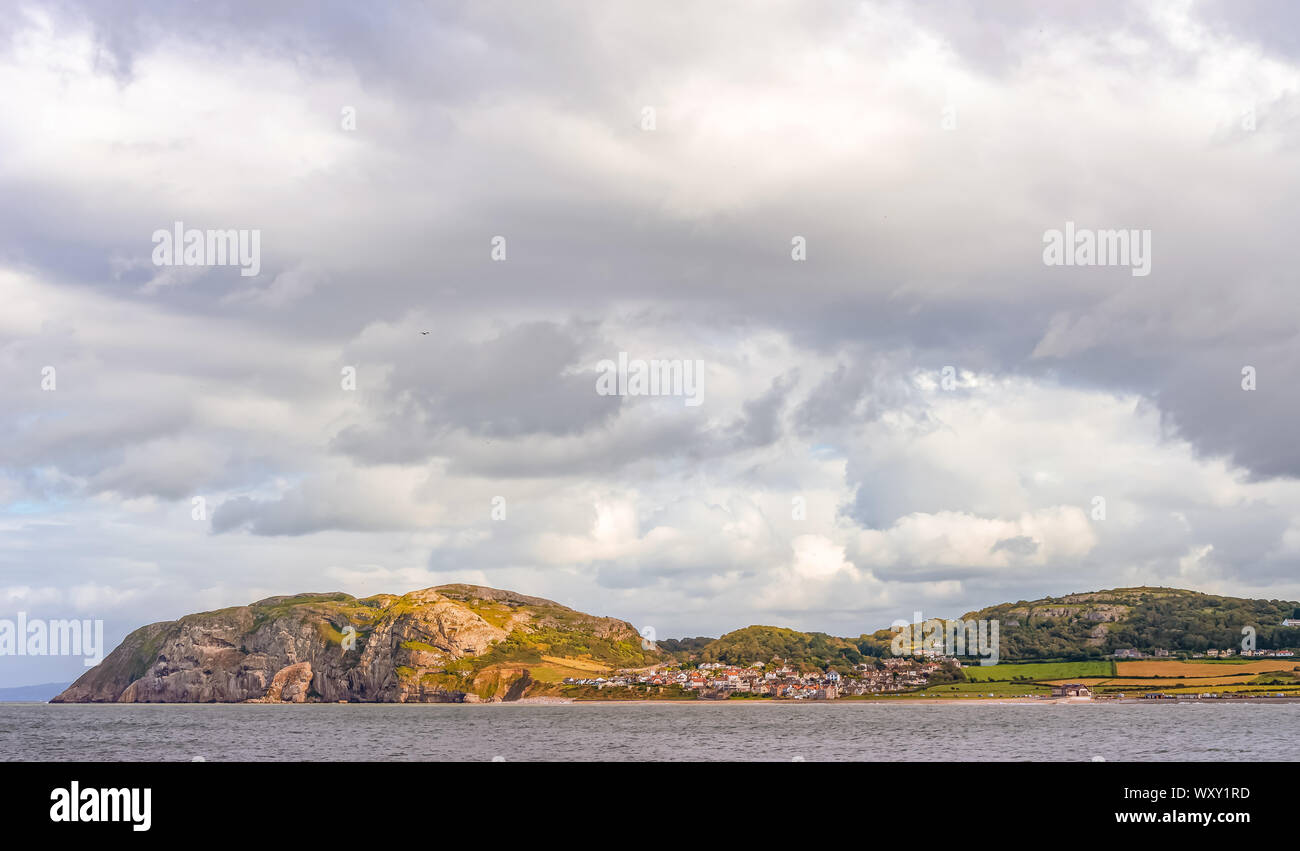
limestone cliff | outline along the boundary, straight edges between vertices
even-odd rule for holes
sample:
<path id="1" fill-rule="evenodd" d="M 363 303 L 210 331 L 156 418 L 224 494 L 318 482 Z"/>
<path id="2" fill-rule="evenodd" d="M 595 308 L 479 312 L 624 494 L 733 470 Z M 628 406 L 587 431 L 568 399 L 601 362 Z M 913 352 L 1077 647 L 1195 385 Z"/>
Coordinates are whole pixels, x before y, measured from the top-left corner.
<path id="1" fill-rule="evenodd" d="M 555 658 L 613 667 L 638 667 L 660 661 L 658 650 L 643 648 L 638 632 L 625 621 L 587 615 L 543 599 L 478 586 L 446 585 L 397 596 L 383 595 L 360 599 L 341 593 L 272 597 L 252 604 L 144 626 L 129 635 L 102 663 L 75 682 L 52 702 L 468 702 L 523 698 L 535 682 L 533 672 Z"/>

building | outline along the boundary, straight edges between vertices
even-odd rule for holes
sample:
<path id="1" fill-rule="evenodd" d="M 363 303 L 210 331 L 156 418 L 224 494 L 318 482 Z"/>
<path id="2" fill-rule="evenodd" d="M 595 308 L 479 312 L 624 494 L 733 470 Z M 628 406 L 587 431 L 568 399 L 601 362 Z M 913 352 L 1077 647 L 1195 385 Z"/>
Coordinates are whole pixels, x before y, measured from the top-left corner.
<path id="1" fill-rule="evenodd" d="M 1068 683 L 1070 684 L 1052 685 L 1052 697 L 1092 697 L 1090 689 L 1085 685 L 1078 683 Z"/>

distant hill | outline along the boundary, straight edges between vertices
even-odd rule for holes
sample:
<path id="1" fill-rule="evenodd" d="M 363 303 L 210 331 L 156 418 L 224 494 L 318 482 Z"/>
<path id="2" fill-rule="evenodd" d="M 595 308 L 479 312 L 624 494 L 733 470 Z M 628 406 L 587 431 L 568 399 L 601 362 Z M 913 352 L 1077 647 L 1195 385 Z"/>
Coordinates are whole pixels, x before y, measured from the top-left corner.
<path id="1" fill-rule="evenodd" d="M 1263 650 L 1300 646 L 1300 629 L 1280 626 L 1283 619 L 1291 617 L 1298 604 L 1294 601 L 1226 597 L 1173 588 L 1132 587 L 1001 604 L 966 614 L 964 618 L 1000 620 L 1001 655 L 1003 659 L 1093 657 L 1111 654 L 1120 649 L 1133 648 L 1146 653 L 1158 649 L 1201 653 L 1208 649 L 1240 649 L 1245 625 L 1256 629 L 1256 647 Z"/>
<path id="2" fill-rule="evenodd" d="M 701 648 L 693 657 L 698 661 L 745 665 L 780 658 L 796 666 L 807 668 L 850 667 L 863 661 L 864 657 L 856 642 L 816 632 L 804 632 L 772 626 L 751 626 L 724 635 Z"/>
<path id="3" fill-rule="evenodd" d="M 653 647 L 643 648 L 640 634 L 625 621 L 588 615 L 542 598 L 471 585 L 445 585 L 401 595 L 381 595 L 360 599 L 341 593 L 273 597 L 245 606 L 186 616 L 178 620 L 147 625 L 130 634 L 104 661 L 55 698 L 53 702 L 238 702 L 252 700 L 275 702 L 464 702 L 519 698 L 569 675 L 590 676 L 613 668 L 647 666 L 665 657 Z"/>
<path id="4" fill-rule="evenodd" d="M 68 687 L 69 683 L 47 683 L 42 684 L 14 687 L 0 688 L 0 702 L 45 702 L 50 700 Z"/>
<path id="5" fill-rule="evenodd" d="M 671 654 L 677 654 L 681 653 L 692 654 L 697 652 L 718 639 L 704 636 L 691 638 L 671 639 L 664 639 L 656 642 L 660 650 Z"/>
<path id="6" fill-rule="evenodd" d="M 1152 587 L 1132 587 L 1083 593 L 996 605 L 962 615 L 962 619 L 999 620 L 1000 658 L 1005 661 L 1044 659 L 1096 659 L 1128 647 L 1146 653 L 1156 650 L 1203 652 L 1209 649 L 1241 648 L 1243 626 L 1255 627 L 1257 649 L 1300 648 L 1300 628 L 1280 626 L 1283 619 L 1295 616 L 1300 604 L 1290 601 L 1226 597 L 1179 589 Z M 778 657 L 797 667 L 841 667 L 867 658 L 889 656 L 893 633 L 886 628 L 851 639 L 765 626 L 751 626 L 702 644 L 702 638 L 660 642 L 660 647 L 678 659 L 746 664 Z"/>

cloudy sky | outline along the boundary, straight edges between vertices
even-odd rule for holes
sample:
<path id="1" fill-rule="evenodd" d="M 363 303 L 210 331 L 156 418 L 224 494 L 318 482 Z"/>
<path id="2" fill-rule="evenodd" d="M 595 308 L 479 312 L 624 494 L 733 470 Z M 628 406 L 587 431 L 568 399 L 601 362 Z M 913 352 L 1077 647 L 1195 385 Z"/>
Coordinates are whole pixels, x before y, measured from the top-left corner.
<path id="1" fill-rule="evenodd" d="M 341 590 L 362 596 L 461 581 L 519 590 L 679 637 L 767 622 L 852 636 L 914 613 L 946 617 L 1001 601 L 1144 583 L 1268 598 L 1300 598 L 1300 367 L 1294 251 L 1300 181 L 1300 14 L 1291 3 L 582 3 L 22 3 L 0 22 L 0 617 L 104 618 L 110 645 L 141 624 L 285 593 Z M 1122 266 L 1046 266 L 1043 234 L 1066 224 L 1150 232 L 1150 275 Z M 153 233 L 184 227 L 258 231 L 261 269 L 155 264 Z M 600 395 L 597 363 L 627 357 L 702 362 L 701 405 L 677 396 Z M 81 660 L 0 659 L 0 686 L 72 678 Z"/>

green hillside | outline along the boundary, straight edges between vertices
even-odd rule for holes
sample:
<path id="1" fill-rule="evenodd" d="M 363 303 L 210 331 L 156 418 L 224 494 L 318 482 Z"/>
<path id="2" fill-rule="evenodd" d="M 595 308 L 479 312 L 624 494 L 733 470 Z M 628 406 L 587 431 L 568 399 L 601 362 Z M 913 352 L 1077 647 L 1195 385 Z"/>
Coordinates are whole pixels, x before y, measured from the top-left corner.
<path id="1" fill-rule="evenodd" d="M 865 660 L 855 641 L 814 632 L 810 633 L 770 626 L 751 626 L 727 634 L 703 647 L 695 656 L 697 661 L 745 665 L 780 658 L 792 666 L 810 669 L 843 668 L 847 669 Z"/>
<path id="2" fill-rule="evenodd" d="M 999 604 L 962 616 L 966 618 L 999 620 L 1002 659 L 1096 658 L 1130 647 L 1146 653 L 1157 649 L 1191 653 L 1214 649 L 1241 648 L 1243 626 L 1252 626 L 1256 631 L 1256 645 L 1260 650 L 1294 647 L 1300 642 L 1300 629 L 1280 626 L 1282 619 L 1290 617 L 1298 604 L 1293 601 L 1251 599 L 1219 596 L 1178 589 L 1151 587 L 1134 587 Z"/>
<path id="3" fill-rule="evenodd" d="M 1300 648 L 1300 628 L 1280 626 L 1283 619 L 1293 617 L 1300 605 L 1294 601 L 1234 598 L 1172 588 L 1136 587 L 1081 593 L 997 605 L 962 615 L 962 619 L 999 621 L 1000 660 L 1099 660 L 1121 649 L 1132 648 L 1144 653 L 1167 649 L 1171 654 L 1203 652 L 1209 649 L 1240 649 L 1245 625 L 1255 628 L 1257 649 Z M 850 639 L 767 626 L 751 626 L 710 641 L 700 638 L 661 641 L 659 648 L 684 661 L 746 664 L 778 657 L 797 667 L 840 667 L 890 655 L 891 630 L 883 629 Z"/>

